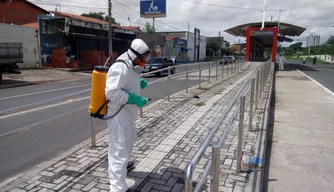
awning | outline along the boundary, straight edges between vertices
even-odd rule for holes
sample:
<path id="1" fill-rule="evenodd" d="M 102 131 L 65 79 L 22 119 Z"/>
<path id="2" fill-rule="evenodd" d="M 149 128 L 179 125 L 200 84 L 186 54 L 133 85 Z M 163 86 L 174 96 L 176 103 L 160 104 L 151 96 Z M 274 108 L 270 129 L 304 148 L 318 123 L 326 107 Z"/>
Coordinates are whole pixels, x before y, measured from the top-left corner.
<path id="1" fill-rule="evenodd" d="M 192 50 L 194 49 L 190 48 L 181 47 L 181 51 L 185 51 Z"/>
<path id="2" fill-rule="evenodd" d="M 225 30 L 225 32 L 230 34 L 234 36 L 239 36 L 246 37 L 246 34 L 247 28 L 261 28 L 262 26 L 262 22 L 252 22 L 254 23 L 249 23 L 236 26 L 229 29 Z M 290 24 L 286 23 L 280 22 L 280 27 L 279 34 L 283 36 L 298 36 L 302 34 L 306 29 L 306 28 Z M 278 26 L 278 22 L 264 22 L 265 28 L 277 28 Z"/>

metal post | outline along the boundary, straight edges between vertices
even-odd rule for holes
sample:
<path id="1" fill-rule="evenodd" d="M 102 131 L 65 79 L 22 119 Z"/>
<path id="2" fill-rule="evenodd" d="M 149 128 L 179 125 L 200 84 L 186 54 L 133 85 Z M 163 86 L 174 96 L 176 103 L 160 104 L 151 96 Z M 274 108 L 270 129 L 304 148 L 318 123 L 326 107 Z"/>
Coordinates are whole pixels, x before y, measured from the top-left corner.
<path id="1" fill-rule="evenodd" d="M 222 80 L 224 76 L 223 73 L 224 75 L 224 65 L 225 65 L 223 61 L 222 66 Z"/>
<path id="2" fill-rule="evenodd" d="M 186 65 L 186 93 L 188 93 L 188 65 Z"/>
<path id="3" fill-rule="evenodd" d="M 263 75 L 262 80 L 262 85 L 261 94 L 264 90 L 265 80 L 265 67 L 264 65 L 263 70 L 262 77 Z"/>
<path id="4" fill-rule="evenodd" d="M 95 121 L 93 117 L 91 117 L 91 147 L 95 147 L 96 145 L 96 140 L 95 138 L 96 134 L 95 136 L 96 128 Z"/>
<path id="5" fill-rule="evenodd" d="M 211 83 L 211 61 L 209 64 L 209 83 Z"/>
<path id="6" fill-rule="evenodd" d="M 238 140 L 238 147 L 237 164 L 237 173 L 240 173 L 241 171 L 242 153 L 242 146 L 243 136 L 244 120 L 245 102 L 245 100 L 246 96 L 241 96 L 240 101 L 240 110 L 239 123 Z"/>
<path id="7" fill-rule="evenodd" d="M 143 118 L 143 107 L 141 107 L 140 110 L 140 117 Z M 140 96 L 143 96 L 141 95 L 142 93 L 141 88 L 140 90 Z"/>
<path id="8" fill-rule="evenodd" d="M 217 61 L 216 64 L 216 80 L 218 80 L 218 62 L 220 61 Z"/>
<path id="9" fill-rule="evenodd" d="M 194 165 L 193 164 L 189 164 L 186 171 L 187 174 L 185 179 L 185 192 L 191 192 L 193 191 L 192 186 L 192 173 L 193 175 L 192 170 L 194 169 Z M 188 175 L 188 173 L 189 173 L 191 174 Z"/>
<path id="10" fill-rule="evenodd" d="M 167 89 L 168 101 L 170 101 L 170 76 L 171 74 L 170 67 L 168 67 L 168 71 L 167 84 Z"/>
<path id="11" fill-rule="evenodd" d="M 111 63 L 115 62 L 114 61 L 113 54 L 112 55 L 113 51 L 113 48 L 112 43 L 113 39 L 112 24 L 112 13 L 111 15 L 112 7 L 112 2 L 113 1 L 109 0 L 108 5 L 108 18 L 109 16 L 108 21 L 109 29 L 108 33 L 109 47 L 109 58 L 111 59 Z"/>
<path id="12" fill-rule="evenodd" d="M 263 67 L 261 67 L 260 74 L 260 83 L 259 88 L 260 86 L 259 98 L 262 98 L 262 89 L 263 75 Z"/>
<path id="13" fill-rule="evenodd" d="M 219 187 L 219 183 L 220 165 L 220 147 L 217 145 L 213 145 L 212 148 L 212 161 L 211 176 L 211 180 L 210 191 L 213 192 L 217 192 Z"/>
<path id="14" fill-rule="evenodd" d="M 230 62 L 228 60 L 227 67 L 227 74 L 226 72 L 227 76 L 228 77 L 229 68 L 229 64 Z"/>
<path id="15" fill-rule="evenodd" d="M 252 78 L 251 81 L 251 90 L 250 105 L 249 120 L 249 131 L 253 130 L 252 129 L 253 112 L 254 104 L 254 94 L 255 88 L 254 90 L 255 86 L 255 78 Z"/>
<path id="16" fill-rule="evenodd" d="M 257 71 L 256 82 L 256 87 L 255 102 L 255 109 L 258 109 L 258 105 L 259 93 L 259 86 L 260 76 L 259 71 Z"/>
<path id="17" fill-rule="evenodd" d="M 199 89 L 201 89 L 201 64 L 199 64 Z"/>

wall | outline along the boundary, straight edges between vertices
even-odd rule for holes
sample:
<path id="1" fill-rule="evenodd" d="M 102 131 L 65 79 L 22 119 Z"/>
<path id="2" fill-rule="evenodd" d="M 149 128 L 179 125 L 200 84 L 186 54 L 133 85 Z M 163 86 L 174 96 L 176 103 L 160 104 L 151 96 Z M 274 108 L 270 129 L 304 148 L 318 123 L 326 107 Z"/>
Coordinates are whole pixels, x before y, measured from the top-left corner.
<path id="1" fill-rule="evenodd" d="M 166 41 L 165 48 L 164 52 L 166 57 L 172 57 L 170 56 L 174 55 L 174 50 L 173 45 L 174 47 L 174 41 Z"/>
<path id="2" fill-rule="evenodd" d="M 39 62 L 37 42 L 37 36 L 36 32 L 34 28 L 18 26 L 17 25 L 1 24 L 0 25 L 0 42 L 22 42 L 23 44 L 23 65 L 35 65 Z M 19 66 L 22 64 L 18 64 Z"/>
<path id="3" fill-rule="evenodd" d="M 320 59 L 327 62 L 334 63 L 334 55 L 310 55 L 310 58 L 313 58 L 315 56 Z M 303 58 L 303 57 L 307 58 L 309 56 L 307 55 L 303 56 L 299 56 L 299 58 Z M 294 58 L 296 58 L 295 56 Z"/>
<path id="4" fill-rule="evenodd" d="M 154 54 L 156 50 L 158 53 L 158 48 L 157 50 L 155 49 L 156 45 L 158 45 L 160 46 L 159 50 L 164 50 L 165 43 L 166 41 L 165 37 L 157 33 L 153 34 L 147 33 L 140 33 L 140 37 L 139 38 L 143 39 L 144 42 L 149 46 L 151 53 L 152 57 Z M 161 52 L 158 54 L 161 54 L 163 56 Z"/>
<path id="5" fill-rule="evenodd" d="M 47 12 L 32 6 L 25 2 L 21 0 L 11 0 L 11 2 L 0 2 L 0 23 L 14 24 L 18 24 L 19 25 L 32 22 L 36 22 L 37 20 L 38 14 L 46 14 Z"/>

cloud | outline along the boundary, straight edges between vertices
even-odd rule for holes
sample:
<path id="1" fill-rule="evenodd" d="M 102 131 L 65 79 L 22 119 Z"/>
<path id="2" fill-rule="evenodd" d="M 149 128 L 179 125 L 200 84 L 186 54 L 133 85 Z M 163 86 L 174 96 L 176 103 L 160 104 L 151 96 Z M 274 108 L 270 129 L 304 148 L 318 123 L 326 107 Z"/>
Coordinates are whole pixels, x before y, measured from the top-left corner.
<path id="1" fill-rule="evenodd" d="M 262 21 L 262 12 L 259 10 L 244 10 L 219 7 L 220 6 L 228 6 L 246 8 L 253 8 L 262 9 L 263 5 L 263 0 L 223 0 L 167 0 L 167 18 L 155 18 L 156 28 L 160 31 L 168 31 L 187 30 L 189 21 L 191 32 L 194 27 L 201 29 L 201 35 L 210 36 L 218 36 L 219 31 L 229 41 L 236 43 L 240 38 L 242 43 L 245 38 L 235 37 L 222 32 L 231 27 L 250 22 L 255 22 Z M 289 23 L 308 28 L 300 37 L 293 38 L 297 41 L 305 41 L 310 32 L 314 32 L 321 37 L 321 42 L 325 42 L 331 34 L 334 35 L 334 16 L 333 12 L 334 8 L 334 0 L 297 0 L 293 1 L 289 0 L 267 0 L 267 9 L 284 10 L 280 18 L 281 22 Z M 151 19 L 140 18 L 139 13 L 140 9 L 139 4 L 140 0 L 113 0 L 113 15 L 120 24 L 125 25 L 129 25 L 129 17 L 131 25 L 143 26 L 147 22 L 153 23 Z M 65 1 L 55 0 L 54 3 L 60 3 L 62 7 L 62 11 L 70 12 L 76 14 L 92 11 L 98 11 L 107 13 L 108 8 L 106 0 L 71 0 Z M 274 20 L 278 20 L 278 11 L 267 11 L 265 17 L 266 21 L 270 21 L 272 16 Z M 40 5 L 49 10 L 54 10 L 56 6 Z M 66 5 L 75 5 L 81 7 L 70 7 Z M 194 3 L 188 1 L 196 1 L 204 4 Z M 203 5 L 205 4 L 212 4 L 217 6 Z"/>

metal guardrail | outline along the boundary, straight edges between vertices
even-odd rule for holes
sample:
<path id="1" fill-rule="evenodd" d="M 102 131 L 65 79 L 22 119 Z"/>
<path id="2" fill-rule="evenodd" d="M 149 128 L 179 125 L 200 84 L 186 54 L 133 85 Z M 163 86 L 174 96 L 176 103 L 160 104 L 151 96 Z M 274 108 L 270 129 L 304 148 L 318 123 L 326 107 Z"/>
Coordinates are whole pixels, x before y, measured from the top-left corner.
<path id="1" fill-rule="evenodd" d="M 226 76 L 230 76 L 229 75 L 241 70 L 241 68 L 245 62 L 244 59 L 239 59 L 235 62 L 230 62 L 225 65 L 224 63 L 220 66 L 219 61 L 211 62 L 199 63 L 185 64 L 173 66 L 166 68 L 153 71 L 141 74 L 140 77 L 144 77 L 150 75 L 155 74 L 162 71 L 168 71 L 168 75 L 167 76 L 148 83 L 150 85 L 161 82 L 166 81 L 167 91 L 167 98 L 169 102 L 170 100 L 170 85 L 171 79 L 186 75 L 186 77 L 185 84 L 188 85 L 189 77 L 189 74 L 198 72 L 199 81 L 198 82 L 198 87 L 201 88 L 202 80 L 202 71 L 209 70 L 209 76 L 208 81 L 211 82 L 211 72 L 212 66 L 215 66 L 216 70 L 216 80 L 218 79 L 220 67 L 222 72 L 221 74 L 221 78 L 224 78 L 224 67 L 226 66 Z M 92 116 L 91 121 L 91 146 L 94 147 L 96 146 L 96 141 L 95 137 L 96 133 L 96 129 L 94 119 Z M 174 67 L 176 71 L 176 69 L 179 68 L 185 68 L 185 71 L 177 74 L 171 74 L 171 71 Z M 140 116 L 142 119 L 144 115 L 143 108 L 144 107 L 140 108 Z M 189 70 L 190 67 L 195 67 L 198 66 L 198 68 L 196 69 Z M 188 86 L 186 88 L 186 93 L 188 93 L 190 87 Z M 234 67 L 234 70 L 230 70 L 230 74 L 229 72 L 229 68 L 233 69 Z"/>
<path id="2" fill-rule="evenodd" d="M 167 81 L 167 98 L 169 102 L 170 100 L 170 80 L 181 76 L 186 75 L 186 77 L 185 84 L 188 85 L 189 78 L 189 74 L 192 73 L 198 72 L 198 78 L 199 76 L 198 85 L 199 89 L 201 88 L 202 80 L 202 71 L 209 70 L 209 76 L 208 81 L 210 84 L 211 80 L 211 73 L 212 65 L 215 65 L 216 71 L 216 81 L 218 78 L 220 65 L 218 60 L 215 62 L 197 63 L 193 64 L 189 64 L 173 66 L 167 68 L 161 69 L 146 73 L 140 75 L 143 77 L 161 72 L 162 71 L 168 71 L 168 73 L 167 77 L 163 78 L 150 82 L 149 81 L 149 85 L 160 82 Z M 233 66 L 233 64 L 235 69 L 234 73 L 241 69 L 240 68 L 243 63 L 244 60 L 239 59 L 239 60 L 233 63 L 231 62 L 226 65 L 227 70 L 227 74 L 225 75 L 229 75 L 228 72 L 228 68 Z M 171 69 L 172 71 L 174 67 L 176 71 L 176 69 L 179 68 L 185 68 L 185 71 L 177 74 L 171 74 Z M 225 64 L 222 64 L 221 69 L 222 67 L 222 78 L 224 77 L 223 74 Z M 140 117 L 143 117 L 143 108 L 140 108 Z M 189 70 L 189 67 L 195 67 L 198 66 L 198 69 L 195 69 Z M 189 91 L 189 87 L 187 85 L 186 89 L 186 93 L 190 92 Z"/>
<path id="3" fill-rule="evenodd" d="M 234 120 L 239 112 L 239 122 L 238 141 L 237 164 L 237 168 L 236 172 L 239 173 L 241 172 L 242 155 L 242 143 L 244 124 L 244 116 L 246 104 L 246 96 L 249 95 L 250 97 L 249 130 L 252 130 L 252 121 L 253 117 L 254 99 L 255 101 L 255 109 L 257 109 L 258 100 L 261 96 L 262 91 L 264 88 L 265 83 L 268 78 L 271 67 L 271 61 L 269 60 L 263 65 L 251 72 L 243 84 L 226 109 L 225 109 L 215 125 L 194 156 L 188 165 L 186 171 L 185 188 L 185 192 L 192 192 L 193 190 L 192 179 L 193 173 L 197 164 L 201 159 L 212 141 L 214 139 L 215 135 L 223 123 L 223 122 L 227 116 L 231 111 L 238 99 L 240 99 L 240 103 L 237 107 L 227 125 L 222 135 L 219 140 L 216 144 L 212 145 L 212 157 L 208 162 L 201 177 L 194 190 L 196 192 L 201 190 L 206 181 L 208 176 L 211 171 L 211 184 L 210 188 L 211 192 L 217 192 L 219 187 L 220 165 L 220 151 L 224 143 L 225 139 L 233 124 Z M 250 84 L 248 89 L 245 89 L 248 83 Z M 256 73 L 256 79 L 252 76 Z M 247 92 L 243 94 L 242 92 Z"/>

